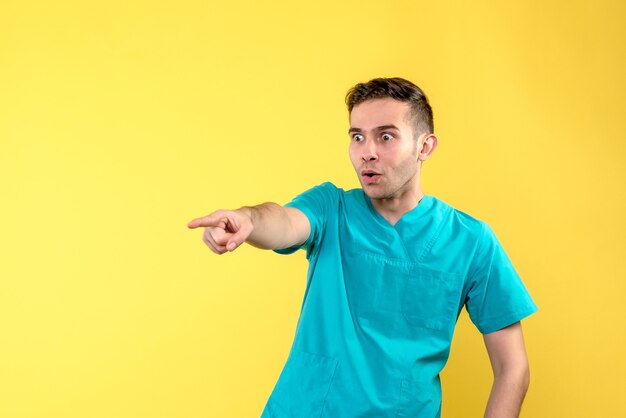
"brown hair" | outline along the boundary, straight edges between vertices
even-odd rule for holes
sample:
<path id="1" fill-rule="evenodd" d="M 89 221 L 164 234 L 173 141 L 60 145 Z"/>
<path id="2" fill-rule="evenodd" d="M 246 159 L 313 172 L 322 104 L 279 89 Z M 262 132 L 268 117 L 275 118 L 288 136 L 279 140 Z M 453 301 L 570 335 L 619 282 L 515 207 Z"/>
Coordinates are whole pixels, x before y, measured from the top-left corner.
<path id="1" fill-rule="evenodd" d="M 423 133 L 433 133 L 434 131 L 432 110 L 427 97 L 423 91 L 417 86 L 411 82 L 405 79 L 396 77 L 397 78 L 376 78 L 364 83 L 359 83 L 350 89 L 346 95 L 345 100 L 349 113 L 357 105 L 369 100 L 381 98 L 392 98 L 396 100 L 409 103 L 411 107 L 416 137 Z"/>

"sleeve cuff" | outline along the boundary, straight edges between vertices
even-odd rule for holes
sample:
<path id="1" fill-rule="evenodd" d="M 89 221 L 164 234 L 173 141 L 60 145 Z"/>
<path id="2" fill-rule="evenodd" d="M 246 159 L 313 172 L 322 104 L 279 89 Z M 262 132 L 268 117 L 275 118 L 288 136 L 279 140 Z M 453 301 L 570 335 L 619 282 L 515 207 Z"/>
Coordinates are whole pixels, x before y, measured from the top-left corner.
<path id="1" fill-rule="evenodd" d="M 495 318 L 485 321 L 483 321 L 476 325 L 479 331 L 483 334 L 488 334 L 500 330 L 525 318 L 538 311 L 538 307 L 534 303 L 523 308 L 506 315 Z"/>
<path id="2" fill-rule="evenodd" d="M 286 255 L 291 254 L 302 248 L 309 249 L 314 233 L 314 226 L 312 222 L 315 218 L 310 210 L 306 207 L 302 207 L 292 202 L 285 204 L 286 207 L 292 207 L 299 210 L 304 213 L 309 221 L 310 225 L 310 233 L 308 238 L 303 244 L 291 246 L 291 247 L 280 249 L 274 249 L 273 251 L 277 253 L 282 255 Z"/>

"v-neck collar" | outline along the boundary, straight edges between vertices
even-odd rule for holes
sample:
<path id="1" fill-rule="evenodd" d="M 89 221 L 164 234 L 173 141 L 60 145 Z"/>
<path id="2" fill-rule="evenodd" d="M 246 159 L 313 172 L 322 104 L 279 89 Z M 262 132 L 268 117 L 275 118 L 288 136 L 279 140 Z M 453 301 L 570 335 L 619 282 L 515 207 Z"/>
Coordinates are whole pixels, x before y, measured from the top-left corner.
<path id="1" fill-rule="evenodd" d="M 361 188 L 362 195 L 373 217 L 384 227 L 397 230 L 401 224 L 414 221 L 424 215 L 433 204 L 433 197 L 426 195 L 424 195 L 416 207 L 406 213 L 393 225 L 377 211 L 370 199 Z"/>

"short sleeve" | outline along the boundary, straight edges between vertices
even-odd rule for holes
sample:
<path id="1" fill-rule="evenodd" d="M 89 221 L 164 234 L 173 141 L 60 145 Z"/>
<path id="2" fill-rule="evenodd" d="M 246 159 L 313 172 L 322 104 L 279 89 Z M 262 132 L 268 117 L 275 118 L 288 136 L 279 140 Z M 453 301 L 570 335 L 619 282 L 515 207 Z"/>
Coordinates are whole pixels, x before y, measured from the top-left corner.
<path id="1" fill-rule="evenodd" d="M 336 207 L 338 192 L 339 189 L 330 182 L 325 182 L 306 191 L 300 194 L 284 206 L 298 209 L 304 213 L 310 222 L 310 234 L 307 240 L 302 244 L 283 249 L 273 250 L 280 254 L 290 254 L 302 248 L 307 250 L 307 258 L 318 249 L 324 234 L 324 231 L 329 212 L 334 205 Z"/>
<path id="2" fill-rule="evenodd" d="M 467 310 L 472 321 L 481 333 L 485 334 L 493 332 L 519 321 L 537 311 L 538 309 L 507 255 L 490 227 L 482 221 L 482 228 L 481 236 L 469 272 L 467 297 L 465 301 Z"/>

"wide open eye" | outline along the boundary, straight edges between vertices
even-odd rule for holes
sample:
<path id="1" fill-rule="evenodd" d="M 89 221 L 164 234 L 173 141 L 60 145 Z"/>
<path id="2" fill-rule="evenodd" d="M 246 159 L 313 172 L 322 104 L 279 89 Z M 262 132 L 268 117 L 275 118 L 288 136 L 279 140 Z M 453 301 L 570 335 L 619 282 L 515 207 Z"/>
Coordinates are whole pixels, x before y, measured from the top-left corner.
<path id="1" fill-rule="evenodd" d="M 393 135 L 389 133 L 385 133 L 382 135 L 382 139 L 385 141 L 391 141 L 389 140 L 393 139 Z"/>
<path id="2" fill-rule="evenodd" d="M 363 135 L 359 134 L 354 134 L 353 137 L 352 137 L 355 142 L 360 142 L 364 139 Z"/>

